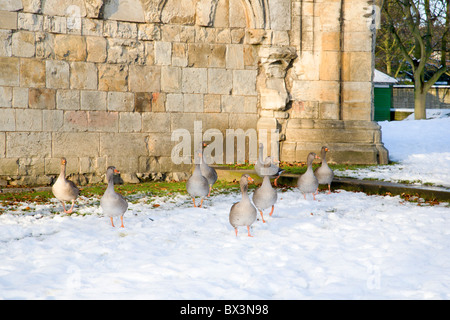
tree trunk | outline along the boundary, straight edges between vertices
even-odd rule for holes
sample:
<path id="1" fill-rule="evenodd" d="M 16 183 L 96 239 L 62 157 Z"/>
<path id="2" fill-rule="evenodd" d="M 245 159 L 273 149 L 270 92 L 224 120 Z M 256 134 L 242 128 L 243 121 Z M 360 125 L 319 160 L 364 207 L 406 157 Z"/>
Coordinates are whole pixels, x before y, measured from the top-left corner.
<path id="1" fill-rule="evenodd" d="M 426 97 L 427 93 L 423 88 L 416 88 L 415 86 L 414 93 L 414 112 L 415 116 L 414 116 L 416 120 L 425 119 L 426 119 Z"/>

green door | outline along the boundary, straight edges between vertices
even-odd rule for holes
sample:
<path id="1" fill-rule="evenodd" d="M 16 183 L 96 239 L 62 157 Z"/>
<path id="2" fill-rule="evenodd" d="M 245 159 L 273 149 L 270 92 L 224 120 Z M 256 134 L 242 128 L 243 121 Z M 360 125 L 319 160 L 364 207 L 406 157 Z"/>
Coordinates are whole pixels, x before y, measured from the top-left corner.
<path id="1" fill-rule="evenodd" d="M 390 114 L 390 110 L 392 106 L 392 86 L 384 86 L 382 87 L 374 87 L 374 121 L 383 121 L 391 119 Z"/>

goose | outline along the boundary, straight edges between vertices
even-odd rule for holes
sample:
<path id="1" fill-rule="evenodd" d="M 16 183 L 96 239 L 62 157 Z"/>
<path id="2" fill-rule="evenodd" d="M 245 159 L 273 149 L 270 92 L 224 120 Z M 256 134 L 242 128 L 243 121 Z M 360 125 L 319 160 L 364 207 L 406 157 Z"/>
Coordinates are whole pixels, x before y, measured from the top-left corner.
<path id="1" fill-rule="evenodd" d="M 253 194 L 253 198 L 252 199 L 254 204 L 259 211 L 264 224 L 265 222 L 263 215 L 263 210 L 272 207 L 272 209 L 269 215 L 272 216 L 274 209 L 274 205 L 277 200 L 277 192 L 272 186 L 270 182 L 269 176 L 264 176 L 262 184 Z"/>
<path id="2" fill-rule="evenodd" d="M 72 213 L 75 201 L 79 195 L 80 192 L 76 185 L 71 181 L 66 179 L 66 166 L 67 162 L 65 158 L 61 158 L 61 169 L 60 174 L 56 181 L 52 187 L 52 191 L 54 195 L 61 203 L 63 207 L 64 212 L 68 214 Z M 72 205 L 70 209 L 66 210 L 64 201 L 71 201 Z"/>
<path id="3" fill-rule="evenodd" d="M 201 201 L 199 207 L 201 207 L 204 199 L 208 194 L 210 189 L 209 184 L 207 178 L 204 177 L 201 172 L 200 164 L 202 157 L 202 153 L 200 150 L 195 153 L 199 157 L 200 161 L 195 160 L 195 167 L 193 173 L 186 183 L 186 189 L 189 194 L 192 198 L 193 203 L 196 208 L 195 197 L 201 197 Z"/>
<path id="4" fill-rule="evenodd" d="M 326 159 L 326 153 L 330 150 L 325 146 L 324 145 L 321 149 L 321 154 L 322 162 L 321 166 L 316 169 L 314 173 L 318 180 L 319 184 L 327 184 L 328 186 L 328 194 L 331 194 L 331 183 L 334 177 L 334 173 L 332 169 L 328 166 Z"/>
<path id="5" fill-rule="evenodd" d="M 259 143 L 259 155 L 254 167 L 255 170 L 258 175 L 259 176 L 263 178 L 264 176 L 268 175 L 275 179 L 274 181 L 274 185 L 277 186 L 277 181 L 281 174 L 284 170 L 283 170 L 276 165 L 275 165 L 270 156 L 266 157 L 265 161 L 264 159 L 263 161 L 263 153 L 264 147 L 263 143 Z"/>
<path id="6" fill-rule="evenodd" d="M 277 186 L 277 181 L 280 176 L 283 171 L 284 173 L 284 169 L 282 169 L 277 165 L 275 165 L 275 163 L 270 156 L 268 157 L 266 157 L 266 159 L 264 163 L 264 167 L 262 171 L 263 171 L 272 178 L 274 178 L 274 186 L 278 187 Z"/>
<path id="7" fill-rule="evenodd" d="M 126 211 L 128 207 L 128 203 L 125 198 L 114 190 L 114 174 L 121 173 L 113 166 L 109 166 L 106 173 L 106 177 L 108 184 L 107 188 L 100 201 L 100 205 L 104 214 L 110 217 L 111 224 L 114 228 L 113 217 L 120 216 L 121 222 L 121 227 L 124 228 L 123 220 L 123 216 Z"/>
<path id="8" fill-rule="evenodd" d="M 218 176 L 216 170 L 213 168 L 209 167 L 205 159 L 203 151 L 202 153 L 202 160 L 200 165 L 201 173 L 208 181 L 209 187 L 209 192 L 207 196 L 208 197 L 210 196 L 212 187 L 217 180 Z M 206 146 L 205 142 L 202 146 Z"/>
<path id="9" fill-rule="evenodd" d="M 252 225 L 256 219 L 257 213 L 256 209 L 251 202 L 248 193 L 248 181 L 252 182 L 254 180 L 247 174 L 243 174 L 240 180 L 240 187 L 242 196 L 241 201 L 233 204 L 230 210 L 229 217 L 229 222 L 234 228 L 237 237 L 238 231 L 237 226 L 246 226 L 248 231 L 248 236 L 252 237 L 250 230 L 250 225 Z"/>
<path id="10" fill-rule="evenodd" d="M 299 190 L 303 193 L 305 200 L 306 198 L 306 193 L 311 193 L 313 194 L 313 198 L 315 201 L 315 193 L 318 187 L 319 183 L 313 171 L 312 166 L 314 159 L 321 159 L 314 153 L 312 152 L 308 154 L 307 161 L 307 169 L 305 173 L 298 178 L 298 186 Z"/>

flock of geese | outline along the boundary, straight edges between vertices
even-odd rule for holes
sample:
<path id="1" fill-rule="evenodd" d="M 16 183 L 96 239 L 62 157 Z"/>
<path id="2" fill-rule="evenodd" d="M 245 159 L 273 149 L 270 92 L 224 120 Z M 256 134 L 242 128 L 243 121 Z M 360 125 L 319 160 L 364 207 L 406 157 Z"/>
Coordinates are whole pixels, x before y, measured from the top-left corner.
<path id="1" fill-rule="evenodd" d="M 277 198 L 277 190 L 271 186 L 270 178 L 275 178 L 273 185 L 277 186 L 277 180 L 283 171 L 269 156 L 263 161 L 263 144 L 259 144 L 259 156 L 255 166 L 255 171 L 263 180 L 261 186 L 255 190 L 251 202 L 248 192 L 248 183 L 254 180 L 247 174 L 243 174 L 240 180 L 241 200 L 230 207 L 229 221 L 238 236 L 238 227 L 247 226 L 248 236 L 252 237 L 249 227 L 256 221 L 258 209 L 264 224 L 263 210 L 271 208 L 269 215 L 272 216 Z M 306 199 L 306 194 L 312 193 L 314 200 L 320 184 L 328 185 L 328 193 L 331 193 L 331 185 L 334 175 L 326 160 L 326 153 L 329 149 L 324 146 L 321 150 L 321 158 L 311 151 L 307 158 L 307 171 L 298 178 L 297 186 Z M 217 173 L 215 169 L 207 165 L 201 148 L 194 155 L 195 168 L 191 176 L 186 183 L 186 190 L 191 197 L 195 208 L 197 207 L 195 198 L 199 196 L 200 200 L 198 207 L 201 207 L 205 198 L 210 196 L 212 188 L 217 179 Z M 100 205 L 104 214 L 110 217 L 111 224 L 114 228 L 113 217 L 120 217 L 122 229 L 124 227 L 123 216 L 128 207 L 128 202 L 123 196 L 114 190 L 114 175 L 120 173 L 114 166 L 109 166 L 106 172 L 106 178 L 108 185 L 100 201 Z M 64 212 L 68 214 L 73 212 L 75 201 L 81 192 L 74 183 L 66 178 L 66 159 L 62 157 L 60 174 L 52 187 L 53 194 L 62 204 Z M 322 159 L 322 164 L 314 172 L 312 165 L 314 159 Z M 71 202 L 71 209 L 66 209 L 65 202 Z"/>

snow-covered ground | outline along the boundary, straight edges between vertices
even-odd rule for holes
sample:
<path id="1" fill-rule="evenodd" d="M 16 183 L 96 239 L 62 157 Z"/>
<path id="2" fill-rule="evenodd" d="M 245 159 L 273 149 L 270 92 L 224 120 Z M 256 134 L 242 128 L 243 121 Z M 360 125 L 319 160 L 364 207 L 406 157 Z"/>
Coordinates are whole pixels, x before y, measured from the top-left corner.
<path id="1" fill-rule="evenodd" d="M 427 110 L 427 120 L 413 120 L 413 115 L 402 121 L 387 121 L 379 122 L 382 128 L 382 140 L 385 146 L 389 151 L 390 160 L 396 162 L 396 164 L 355 170 L 348 170 L 337 172 L 337 175 L 358 178 L 368 178 L 396 182 L 403 182 L 419 184 L 428 184 L 450 188 L 450 110 L 446 109 L 438 109 L 434 110 Z"/>
<path id="2" fill-rule="evenodd" d="M 280 192 L 274 215 L 265 214 L 266 223 L 257 220 L 250 229 L 254 237 L 248 237 L 245 227 L 240 229 L 237 238 L 228 220 L 229 208 L 241 198 L 239 194 L 216 194 L 205 201 L 205 208 L 193 208 L 186 194 L 155 199 L 145 196 L 135 198 L 125 216 L 125 228 L 112 228 L 108 217 L 103 217 L 96 198 L 82 198 L 77 202 L 76 215 L 57 215 L 52 212 L 61 206 L 56 202 L 45 204 L 25 203 L 0 215 L 0 298 L 11 299 L 450 299 L 450 207 L 445 202 L 433 207 L 403 201 L 400 197 L 376 196 L 338 190 L 330 194 L 320 193 L 315 202 L 310 195 L 306 200 L 295 190 Z M 423 154 L 433 154 L 429 165 L 449 155 L 448 132 L 450 123 L 447 119 L 382 123 L 384 140 L 392 156 L 402 163 L 411 157 L 421 139 L 412 131 L 406 136 L 414 143 L 408 146 L 396 141 L 393 132 L 403 132 L 402 126 L 417 127 L 417 132 L 429 134 L 442 124 L 447 131 L 435 136 L 438 142 L 427 141 Z M 448 162 L 443 161 L 445 173 L 448 177 Z M 415 173 L 427 167 L 418 166 Z"/>

